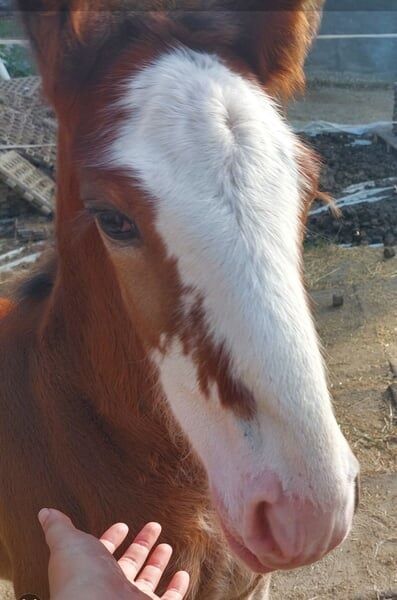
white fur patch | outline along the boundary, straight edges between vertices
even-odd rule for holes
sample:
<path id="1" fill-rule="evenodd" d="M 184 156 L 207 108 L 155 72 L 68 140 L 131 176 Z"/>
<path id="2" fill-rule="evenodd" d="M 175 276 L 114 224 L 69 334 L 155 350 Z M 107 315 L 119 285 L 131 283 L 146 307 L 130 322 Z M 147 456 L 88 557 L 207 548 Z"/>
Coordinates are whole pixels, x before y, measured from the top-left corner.
<path id="1" fill-rule="evenodd" d="M 307 495 L 312 492 L 314 501 L 327 502 L 345 488 L 349 469 L 347 447 L 333 416 L 316 334 L 308 308 L 300 275 L 299 216 L 301 210 L 295 140 L 270 99 L 259 87 L 233 72 L 216 57 L 191 51 L 176 50 L 148 66 L 126 84 L 122 105 L 131 111 L 106 159 L 106 165 L 130 169 L 153 199 L 157 216 L 156 225 L 170 256 L 176 257 L 182 282 L 202 294 L 207 325 L 215 343 L 224 343 L 230 354 L 234 378 L 241 379 L 255 397 L 258 411 L 257 421 L 251 425 L 238 423 L 237 418 L 220 406 L 214 389 L 210 402 L 199 394 L 194 367 L 175 342 L 166 357 L 156 357 L 171 407 L 211 473 L 215 462 L 224 461 L 216 476 L 222 479 L 226 505 L 232 509 L 234 502 L 236 469 L 256 474 L 269 465 L 281 476 L 284 489 Z"/>

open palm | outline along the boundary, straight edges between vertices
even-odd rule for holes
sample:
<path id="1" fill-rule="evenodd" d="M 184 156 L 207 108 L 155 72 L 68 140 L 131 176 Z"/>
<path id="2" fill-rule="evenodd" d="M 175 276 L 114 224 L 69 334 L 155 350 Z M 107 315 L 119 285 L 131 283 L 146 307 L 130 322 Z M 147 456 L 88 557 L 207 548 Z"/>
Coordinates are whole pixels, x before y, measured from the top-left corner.
<path id="1" fill-rule="evenodd" d="M 56 510 L 43 509 L 39 516 L 50 551 L 49 576 L 51 600 L 85 600 L 92 597 L 98 600 L 113 598 L 120 600 L 181 600 L 185 597 L 189 584 L 189 575 L 185 572 L 179 572 L 174 575 L 161 599 L 156 593 L 156 589 L 172 555 L 172 548 L 167 544 L 155 545 L 161 532 L 161 526 L 156 523 L 148 523 L 137 536 L 119 561 L 114 560 L 113 554 L 123 542 L 128 534 L 128 527 L 124 524 L 115 524 L 104 533 L 100 540 L 76 529 L 68 517 Z"/>

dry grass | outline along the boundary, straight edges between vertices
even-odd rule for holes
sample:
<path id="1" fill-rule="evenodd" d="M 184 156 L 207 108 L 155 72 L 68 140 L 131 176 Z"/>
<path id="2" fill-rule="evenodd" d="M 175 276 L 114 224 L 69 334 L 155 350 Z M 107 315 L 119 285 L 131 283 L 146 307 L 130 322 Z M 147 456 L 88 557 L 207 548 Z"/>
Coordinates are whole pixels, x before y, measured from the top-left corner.
<path id="1" fill-rule="evenodd" d="M 383 260 L 383 249 L 376 249 L 367 247 L 343 248 L 333 245 L 324 245 L 320 247 L 310 248 L 305 251 L 306 278 L 309 289 L 317 289 L 332 286 L 339 282 L 345 285 L 350 285 L 385 279 L 391 279 L 397 277 L 397 263 L 395 259 Z"/>

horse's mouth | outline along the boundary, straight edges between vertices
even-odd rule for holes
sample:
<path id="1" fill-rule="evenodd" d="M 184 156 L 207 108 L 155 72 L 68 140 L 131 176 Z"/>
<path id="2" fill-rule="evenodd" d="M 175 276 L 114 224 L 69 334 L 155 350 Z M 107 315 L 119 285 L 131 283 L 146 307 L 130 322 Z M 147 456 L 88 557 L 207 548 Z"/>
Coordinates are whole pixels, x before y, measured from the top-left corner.
<path id="1" fill-rule="evenodd" d="M 223 532 L 228 544 L 232 551 L 238 558 L 241 561 L 251 570 L 255 573 L 261 574 L 263 575 L 271 573 L 274 570 L 263 565 L 254 554 L 239 541 L 226 527 L 220 518 L 220 520 Z"/>
<path id="2" fill-rule="evenodd" d="M 224 522 L 221 511 L 217 510 L 216 512 L 224 535 L 227 542 L 234 555 L 248 568 L 255 573 L 263 575 L 269 574 L 275 570 L 274 568 L 268 567 L 261 563 L 257 557 L 247 548 L 237 534 L 232 531 Z"/>

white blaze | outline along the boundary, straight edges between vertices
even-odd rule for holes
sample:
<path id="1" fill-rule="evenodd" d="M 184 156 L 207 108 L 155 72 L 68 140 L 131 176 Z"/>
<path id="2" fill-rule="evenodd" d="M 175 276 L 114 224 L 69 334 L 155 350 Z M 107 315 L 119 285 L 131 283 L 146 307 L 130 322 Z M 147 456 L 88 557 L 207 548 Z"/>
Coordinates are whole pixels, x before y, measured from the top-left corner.
<path id="1" fill-rule="evenodd" d="M 269 465 L 281 477 L 284 489 L 307 495 L 311 486 L 314 501 L 326 502 L 338 486 L 345 485 L 347 473 L 347 447 L 333 416 L 319 347 L 300 276 L 300 237 L 299 218 L 301 204 L 295 139 L 270 99 L 260 88 L 232 71 L 215 56 L 180 50 L 161 57 L 127 82 L 121 105 L 131 110 L 106 160 L 109 165 L 130 169 L 153 199 L 157 216 L 156 226 L 170 255 L 176 257 L 182 282 L 198 291 L 203 298 L 207 326 L 215 343 L 224 343 L 231 357 L 232 375 L 251 391 L 257 404 L 257 419 L 250 425 L 239 421 L 235 415 L 221 406 L 213 388 L 210 401 L 202 396 L 194 379 L 194 367 L 175 341 L 165 357 L 156 356 L 170 405 L 205 464 L 211 478 L 218 478 L 231 513 L 237 502 L 233 480 L 249 472 L 254 475 Z"/>

